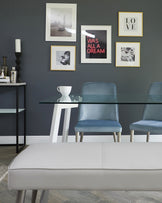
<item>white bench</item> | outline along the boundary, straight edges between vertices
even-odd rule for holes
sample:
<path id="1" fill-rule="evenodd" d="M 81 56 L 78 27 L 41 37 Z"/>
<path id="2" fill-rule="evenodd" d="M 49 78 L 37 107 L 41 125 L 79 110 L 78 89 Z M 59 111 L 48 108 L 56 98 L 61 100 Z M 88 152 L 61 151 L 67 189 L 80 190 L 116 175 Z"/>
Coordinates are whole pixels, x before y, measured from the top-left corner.
<path id="1" fill-rule="evenodd" d="M 8 188 L 11 190 L 17 190 L 18 192 L 17 203 L 22 203 L 24 200 L 24 190 L 33 190 L 32 202 L 35 202 L 36 195 L 36 191 L 40 189 L 47 190 L 53 189 L 84 190 L 149 190 L 154 191 L 162 190 L 162 143 L 59 143 L 53 144 L 40 144 L 30 145 L 13 160 L 8 169 Z"/>

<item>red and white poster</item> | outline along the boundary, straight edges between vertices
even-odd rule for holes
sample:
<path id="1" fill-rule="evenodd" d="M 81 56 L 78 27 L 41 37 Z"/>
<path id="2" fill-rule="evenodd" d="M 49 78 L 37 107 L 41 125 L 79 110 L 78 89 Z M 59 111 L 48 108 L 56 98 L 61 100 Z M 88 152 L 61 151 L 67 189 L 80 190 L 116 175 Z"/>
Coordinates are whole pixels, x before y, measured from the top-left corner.
<path id="1" fill-rule="evenodd" d="M 107 48 L 107 36 L 106 38 L 107 34 L 107 31 L 105 30 L 86 30 L 87 33 L 92 33 L 90 34 L 94 35 L 94 38 L 90 37 L 91 36 L 86 36 L 86 58 L 106 58 L 107 52 L 108 51 Z"/>
<path id="2" fill-rule="evenodd" d="M 82 36 L 81 41 L 81 62 L 84 63 L 111 63 L 111 26 L 83 26 L 81 27 L 82 31 L 81 36 Z"/>

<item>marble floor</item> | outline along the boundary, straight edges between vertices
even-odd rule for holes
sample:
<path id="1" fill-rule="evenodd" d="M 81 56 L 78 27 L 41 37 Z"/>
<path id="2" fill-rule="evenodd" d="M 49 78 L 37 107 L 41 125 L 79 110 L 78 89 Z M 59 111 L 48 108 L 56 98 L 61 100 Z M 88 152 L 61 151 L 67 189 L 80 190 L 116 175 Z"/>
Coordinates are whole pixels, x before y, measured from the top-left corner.
<path id="1" fill-rule="evenodd" d="M 57 191 L 53 190 L 49 192 L 49 199 L 48 203 L 162 203 L 162 192 L 149 192 L 123 191 L 119 192 L 115 191 L 65 191 L 61 190 Z M 16 198 L 16 192 L 14 191 L 9 191 L 7 188 L 7 174 L 4 178 L 4 174 L 7 172 L 7 167 L 11 160 L 16 156 L 15 151 L 15 147 L 1 147 L 0 145 L 0 203 L 14 203 Z M 28 190 L 25 203 L 29 203 L 30 201 L 31 192 L 29 191 Z M 38 198 L 37 202 L 39 202 L 39 199 L 41 191 L 40 190 L 38 194 Z"/>

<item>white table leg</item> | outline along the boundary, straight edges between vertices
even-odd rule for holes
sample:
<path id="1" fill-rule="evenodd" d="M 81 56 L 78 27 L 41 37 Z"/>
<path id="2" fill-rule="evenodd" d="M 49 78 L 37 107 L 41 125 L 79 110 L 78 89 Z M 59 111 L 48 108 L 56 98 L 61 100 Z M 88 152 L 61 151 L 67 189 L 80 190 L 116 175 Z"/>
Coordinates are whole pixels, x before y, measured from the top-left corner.
<path id="1" fill-rule="evenodd" d="M 59 129 L 60 122 L 61 112 L 62 109 L 61 109 L 59 104 L 55 104 L 54 107 L 53 113 L 51 126 L 50 137 L 50 142 L 55 143 L 57 142 L 58 133 Z"/>
<path id="2" fill-rule="evenodd" d="M 66 142 L 68 138 L 69 125 L 70 123 L 71 108 L 77 108 L 78 106 L 78 104 L 55 104 L 54 106 L 54 110 L 53 112 L 51 128 L 50 135 L 50 142 L 55 143 L 57 142 L 58 133 L 59 129 L 61 113 L 62 109 L 65 109 L 65 113 L 63 129 L 63 135 L 62 142 Z"/>
<path id="3" fill-rule="evenodd" d="M 68 136 L 70 123 L 71 109 L 72 108 L 67 108 L 66 110 L 65 108 L 64 122 L 63 129 L 62 138 L 62 142 L 67 142 L 68 140 Z"/>

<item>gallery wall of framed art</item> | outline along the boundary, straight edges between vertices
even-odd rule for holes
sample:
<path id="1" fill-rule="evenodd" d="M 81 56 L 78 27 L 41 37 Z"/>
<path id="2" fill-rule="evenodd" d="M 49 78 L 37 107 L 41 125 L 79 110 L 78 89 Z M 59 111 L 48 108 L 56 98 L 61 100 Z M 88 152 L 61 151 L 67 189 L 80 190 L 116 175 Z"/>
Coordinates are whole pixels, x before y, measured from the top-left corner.
<path id="1" fill-rule="evenodd" d="M 64 46 L 63 42 L 72 42 L 78 44 L 76 40 L 77 38 L 77 4 L 53 3 L 46 3 L 46 18 L 45 39 L 46 41 L 59 42 L 62 44 L 58 45 L 52 44 L 51 49 L 51 65 L 50 70 L 68 71 L 72 71 L 76 70 L 75 66 L 76 56 L 76 46 L 69 45 Z M 102 20 L 100 25 L 79 25 L 80 29 L 80 38 L 81 38 L 79 47 L 81 56 L 80 57 L 80 63 L 86 64 L 90 63 L 103 64 L 108 64 L 112 63 L 112 43 L 112 36 L 114 35 L 112 27 L 115 25 L 102 25 Z M 125 37 L 143 37 L 143 12 L 129 11 L 118 11 L 118 22 L 115 23 L 118 25 L 118 38 Z M 125 42 L 122 40 L 115 43 L 115 61 L 114 65 L 117 67 L 140 67 L 140 51 L 141 45 L 139 41 L 129 42 Z M 63 53 L 69 53 L 70 64 L 62 64 L 64 59 L 67 55 Z M 59 57 L 59 53 L 61 54 Z M 70 49 L 69 51 L 68 46 Z"/>

